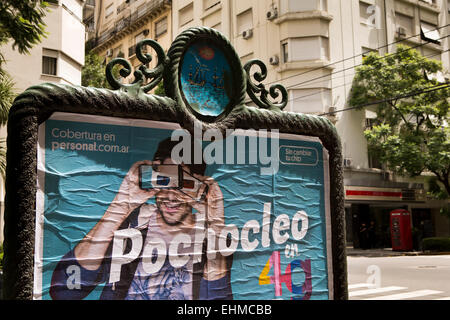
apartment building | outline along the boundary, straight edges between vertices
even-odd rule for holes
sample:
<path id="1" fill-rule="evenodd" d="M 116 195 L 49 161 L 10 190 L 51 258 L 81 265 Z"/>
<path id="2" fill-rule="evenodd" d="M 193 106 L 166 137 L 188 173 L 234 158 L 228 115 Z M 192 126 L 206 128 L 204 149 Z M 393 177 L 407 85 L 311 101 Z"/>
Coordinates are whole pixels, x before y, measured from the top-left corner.
<path id="1" fill-rule="evenodd" d="M 20 54 L 16 51 L 12 49 L 12 41 L 2 46 L 1 50 L 6 62 L 2 66 L 9 74 L 15 83 L 14 90 L 19 94 L 31 86 L 47 82 L 62 84 L 77 85 L 81 85 L 81 70 L 84 63 L 85 28 L 82 19 L 84 0 L 46 0 L 49 4 L 49 10 L 44 19 L 46 25 L 47 37 L 43 39 L 41 43 L 37 44 L 31 49 L 29 54 Z M 3 214 L 4 184 L 0 183 L 1 214 L 0 219 L 0 242 L 3 242 Z M 0 129 L 0 137 L 6 137 L 6 126 Z"/>
<path id="2" fill-rule="evenodd" d="M 88 44 L 97 53 L 105 57 L 105 62 L 115 57 L 125 57 L 136 69 L 140 64 L 134 53 L 135 44 L 145 38 L 156 39 L 166 50 L 178 34 L 189 27 L 206 26 L 222 32 L 230 41 L 240 57 L 243 64 L 251 59 L 261 59 L 269 69 L 264 84 L 281 83 L 288 89 L 289 99 L 286 111 L 320 115 L 325 113 L 334 122 L 342 140 L 345 170 L 347 232 L 349 241 L 354 243 L 360 223 L 375 219 L 378 229 L 379 245 L 387 246 L 390 238 L 385 232 L 391 209 L 406 208 L 412 212 L 413 227 L 425 227 L 425 235 L 441 236 L 450 234 L 450 222 L 438 213 L 439 209 L 449 204 L 428 199 L 425 195 L 427 186 L 423 178 L 412 179 L 396 176 L 382 169 L 375 159 L 369 157 L 363 132 L 376 113 L 369 108 L 362 111 L 351 110 L 345 111 L 355 69 L 362 61 L 362 57 L 371 50 L 382 54 L 395 52 L 397 42 L 415 47 L 424 55 L 431 58 L 441 60 L 448 76 L 450 65 L 448 30 L 446 26 L 450 21 L 450 0 L 230 0 L 97 0 L 85 16 L 88 33 Z"/>
<path id="3" fill-rule="evenodd" d="M 82 21 L 83 8 L 84 0 L 49 0 L 49 10 L 44 19 L 46 25 L 47 37 L 43 38 L 42 42 L 36 45 L 30 50 L 30 54 L 20 54 L 16 51 L 12 49 L 11 42 L 1 47 L 1 49 L 6 61 L 5 69 L 12 77 L 15 83 L 15 87 L 18 93 L 23 91 L 33 85 L 46 82 L 50 82 L 74 85 L 81 85 L 81 69 L 84 64 L 85 27 Z"/>
<path id="4" fill-rule="evenodd" d="M 239 55 L 243 64 L 250 59 L 260 59 L 268 66 L 268 74 L 264 84 L 281 83 L 288 89 L 289 99 L 286 111 L 319 114 L 334 112 L 328 115 L 335 124 L 342 140 L 345 167 L 344 180 L 346 191 L 347 240 L 358 246 L 357 233 L 360 223 L 375 220 L 379 246 L 389 246 L 391 236 L 385 233 L 389 226 L 389 211 L 398 208 L 409 209 L 412 213 L 413 227 L 422 228 L 424 236 L 448 236 L 450 232 L 449 220 L 438 214 L 439 208 L 449 204 L 426 198 L 426 184 L 424 178 L 408 179 L 394 175 L 383 170 L 376 160 L 369 157 L 363 132 L 370 121 L 376 114 L 369 108 L 363 111 L 350 110 L 341 112 L 346 108 L 356 66 L 361 64 L 363 55 L 372 50 L 382 54 L 394 52 L 398 43 L 414 46 L 425 56 L 442 61 L 447 77 L 450 64 L 448 30 L 447 26 L 450 21 L 450 0 L 229 0 L 172 0 L 173 20 L 173 38 L 187 28 L 195 26 L 207 26 L 219 30 L 229 39 Z"/>
<path id="5" fill-rule="evenodd" d="M 105 63 L 116 57 L 121 57 L 126 59 L 131 63 L 133 68 L 139 67 L 142 63 L 136 58 L 135 51 L 135 47 L 138 42 L 144 39 L 154 39 L 166 50 L 169 48 L 172 41 L 171 0 L 91 0 L 91 6 L 87 8 L 84 20 L 87 27 L 87 44 L 93 51 L 101 56 L 105 57 Z M 154 65 L 157 59 L 155 58 L 150 65 Z M 126 81 L 134 80 L 130 77 Z"/>

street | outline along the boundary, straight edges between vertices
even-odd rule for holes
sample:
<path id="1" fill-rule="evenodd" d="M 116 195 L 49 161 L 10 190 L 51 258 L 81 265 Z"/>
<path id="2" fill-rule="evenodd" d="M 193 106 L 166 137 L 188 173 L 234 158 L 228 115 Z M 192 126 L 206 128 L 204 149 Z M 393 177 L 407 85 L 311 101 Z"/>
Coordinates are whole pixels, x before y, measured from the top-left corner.
<path id="1" fill-rule="evenodd" d="M 450 300 L 450 255 L 436 255 L 434 256 L 424 255 L 418 256 L 400 256 L 378 257 L 351 256 L 347 257 L 348 267 L 349 300 Z"/>

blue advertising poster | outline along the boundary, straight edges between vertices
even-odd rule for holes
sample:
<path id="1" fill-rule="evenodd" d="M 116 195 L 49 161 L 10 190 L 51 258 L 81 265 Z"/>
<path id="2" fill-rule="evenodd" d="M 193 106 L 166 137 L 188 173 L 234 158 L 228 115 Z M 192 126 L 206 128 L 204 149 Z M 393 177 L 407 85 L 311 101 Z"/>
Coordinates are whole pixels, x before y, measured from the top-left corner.
<path id="1" fill-rule="evenodd" d="M 263 130 L 228 130 L 224 137 L 217 131 L 194 132 L 193 136 L 174 123 L 63 113 L 56 113 L 40 126 L 38 144 L 38 189 L 37 194 L 34 299 L 120 299 L 124 300 L 193 299 L 258 299 L 317 300 L 332 299 L 331 241 L 329 211 L 328 154 L 318 139 Z"/>

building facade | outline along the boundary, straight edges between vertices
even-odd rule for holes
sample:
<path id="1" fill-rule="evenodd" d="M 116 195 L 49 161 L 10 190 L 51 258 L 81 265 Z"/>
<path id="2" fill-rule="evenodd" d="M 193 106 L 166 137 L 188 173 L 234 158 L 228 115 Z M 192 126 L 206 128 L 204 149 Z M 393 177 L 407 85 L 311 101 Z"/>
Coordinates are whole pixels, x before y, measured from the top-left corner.
<path id="1" fill-rule="evenodd" d="M 4 68 L 12 77 L 15 83 L 16 92 L 20 93 L 29 87 L 40 83 L 49 82 L 74 85 L 81 85 L 81 69 L 84 63 L 85 28 L 82 18 L 84 1 L 80 0 L 53 0 L 49 2 L 49 10 L 44 19 L 46 25 L 47 37 L 43 38 L 42 42 L 36 45 L 30 50 L 30 54 L 25 54 L 21 55 L 16 51 L 12 49 L 11 42 L 2 47 L 1 49 L 6 61 Z"/>
<path id="2" fill-rule="evenodd" d="M 116 57 L 122 57 L 131 62 L 133 68 L 138 68 L 141 62 L 137 60 L 134 51 L 136 43 L 145 38 L 155 39 L 166 51 L 178 34 L 189 27 L 206 26 L 222 32 L 230 41 L 240 57 L 243 64 L 251 59 L 263 60 L 269 70 L 264 84 L 281 83 L 288 89 L 289 97 L 286 111 L 320 115 L 325 113 L 334 122 L 342 141 L 345 168 L 344 179 L 346 198 L 347 240 L 358 247 L 358 230 L 362 223 L 375 222 L 377 231 L 377 246 L 390 246 L 389 223 L 389 212 L 394 209 L 405 208 L 411 212 L 413 228 L 421 229 L 424 236 L 448 236 L 450 232 L 449 220 L 439 214 L 439 209 L 448 206 L 448 202 L 435 201 L 427 197 L 427 175 L 412 180 L 397 176 L 383 169 L 377 161 L 369 156 L 363 132 L 375 115 L 373 109 L 345 111 L 356 66 L 360 65 L 366 52 L 375 51 L 382 54 L 395 52 L 397 42 L 415 47 L 425 56 L 442 61 L 447 77 L 450 64 L 448 25 L 450 21 L 450 0 L 226 0 L 86 0 L 84 8 L 84 22 L 86 26 L 87 46 L 103 57 L 105 63 Z"/>
<path id="3" fill-rule="evenodd" d="M 62 84 L 77 85 L 81 85 L 81 70 L 84 63 L 85 27 L 82 20 L 84 0 L 49 0 L 49 11 L 43 19 L 46 25 L 47 37 L 43 39 L 41 43 L 37 44 L 31 49 L 29 54 L 20 54 L 16 51 L 12 49 L 12 40 L 0 48 L 6 62 L 2 66 L 9 74 L 14 82 L 14 91 L 19 94 L 31 86 L 47 82 Z M 1 213 L 3 213 L 4 185 L 2 181 L 0 185 Z M 6 126 L 0 129 L 0 137 L 6 138 Z M 3 230 L 3 214 L 0 219 L 0 230 Z M 0 243 L 3 239 L 3 232 L 0 232 Z"/>
<path id="4" fill-rule="evenodd" d="M 397 43 L 413 46 L 425 56 L 442 61 L 447 79 L 450 65 L 448 30 L 447 26 L 450 21 L 450 0 L 246 0 L 174 0 L 172 4 L 173 18 L 173 38 L 187 28 L 195 26 L 207 26 L 219 30 L 229 39 L 239 55 L 243 64 L 250 59 L 260 59 L 268 66 L 268 74 L 264 84 L 281 83 L 288 89 L 289 99 L 286 111 L 328 115 L 335 124 L 342 140 L 345 167 L 344 180 L 346 195 L 346 209 L 347 241 L 359 248 L 358 231 L 362 223 L 376 222 L 376 246 L 390 247 L 389 214 L 393 209 L 404 208 L 412 213 L 413 230 L 421 232 L 422 236 L 450 236 L 450 220 L 439 214 L 440 208 L 448 206 L 448 202 L 435 201 L 427 197 L 427 175 L 412 180 L 397 176 L 383 169 L 379 163 L 368 155 L 367 144 L 363 132 L 375 114 L 374 109 L 341 111 L 346 108 L 356 66 L 361 65 L 364 54 L 373 50 L 381 54 L 395 52 Z"/>
<path id="5" fill-rule="evenodd" d="M 88 31 L 88 40 L 87 45 L 97 54 L 105 58 L 105 64 L 115 57 L 122 57 L 129 61 L 134 69 L 140 66 L 141 62 L 136 58 L 135 47 L 138 42 L 144 39 L 155 39 L 166 51 L 172 43 L 172 29 L 171 0 L 95 0 L 92 4 L 86 11 L 84 20 Z M 149 66 L 153 66 L 158 62 L 155 58 Z M 127 82 L 132 81 L 132 75 L 127 79 L 121 79 Z"/>

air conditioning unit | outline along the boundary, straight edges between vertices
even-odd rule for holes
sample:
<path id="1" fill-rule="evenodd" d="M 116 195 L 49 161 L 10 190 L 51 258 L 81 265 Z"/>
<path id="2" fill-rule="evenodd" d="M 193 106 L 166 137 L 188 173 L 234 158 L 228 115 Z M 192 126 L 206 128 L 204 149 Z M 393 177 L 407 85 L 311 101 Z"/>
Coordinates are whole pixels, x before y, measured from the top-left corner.
<path id="1" fill-rule="evenodd" d="M 143 35 L 146 36 L 149 34 L 149 29 L 145 29 L 144 31 L 143 29 Z"/>
<path id="2" fill-rule="evenodd" d="M 267 10 L 266 16 L 268 20 L 272 20 L 278 17 L 278 13 L 276 8 L 271 8 L 268 12 Z"/>
<path id="3" fill-rule="evenodd" d="M 279 63 L 279 59 L 278 55 L 274 55 L 269 58 L 269 63 L 272 65 L 278 65 Z"/>
<path id="4" fill-rule="evenodd" d="M 406 29 L 403 27 L 399 27 L 398 26 L 397 31 L 398 36 L 406 36 Z"/>
<path id="5" fill-rule="evenodd" d="M 248 39 L 252 37 L 253 35 L 253 30 L 251 29 L 247 29 L 249 30 L 246 30 L 242 32 L 242 36 L 244 39 Z"/>
<path id="6" fill-rule="evenodd" d="M 107 49 L 106 54 L 107 57 L 111 57 L 113 54 L 113 49 Z"/>
<path id="7" fill-rule="evenodd" d="M 350 158 L 344 158 L 344 164 L 343 162 L 344 167 L 346 167 L 347 168 L 352 166 L 352 159 Z"/>

